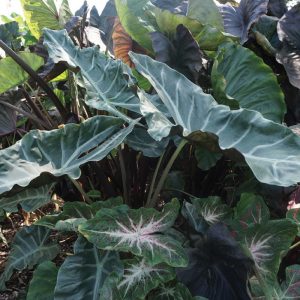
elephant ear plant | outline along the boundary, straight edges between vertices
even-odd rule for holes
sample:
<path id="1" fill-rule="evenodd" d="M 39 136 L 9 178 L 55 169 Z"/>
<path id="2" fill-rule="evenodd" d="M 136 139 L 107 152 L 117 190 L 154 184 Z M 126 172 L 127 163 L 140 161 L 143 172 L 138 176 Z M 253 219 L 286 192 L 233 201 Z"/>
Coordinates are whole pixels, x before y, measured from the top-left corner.
<path id="1" fill-rule="evenodd" d="M 66 0 L 58 3 L 48 0 L 29 1 L 21 0 L 26 23 L 19 27 L 15 21 L 0 28 L 0 45 L 8 55 L 0 60 L 1 82 L 0 111 L 0 207 L 4 229 L 20 215 L 36 215 L 26 220 L 27 226 L 17 226 L 14 238 L 8 241 L 10 252 L 0 275 L 0 295 L 13 285 L 16 274 L 28 273 L 23 293 L 27 300 L 36 299 L 142 299 L 215 299 L 300 299 L 299 239 L 300 223 L 298 198 L 300 174 L 299 100 L 299 36 L 295 28 L 300 28 L 299 4 L 289 9 L 282 1 L 252 0 L 226 1 L 109 0 L 101 15 L 94 6 L 90 11 L 86 2 L 74 17 Z M 25 40 L 19 40 L 20 47 L 1 33 L 13 29 L 16 40 L 23 31 L 40 41 L 29 46 Z"/>

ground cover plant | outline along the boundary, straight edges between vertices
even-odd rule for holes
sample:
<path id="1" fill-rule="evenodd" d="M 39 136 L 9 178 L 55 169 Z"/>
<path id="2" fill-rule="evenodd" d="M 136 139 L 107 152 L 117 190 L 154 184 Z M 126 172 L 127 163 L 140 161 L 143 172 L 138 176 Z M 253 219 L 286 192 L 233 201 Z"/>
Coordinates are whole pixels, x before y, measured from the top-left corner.
<path id="1" fill-rule="evenodd" d="M 85 3 L 73 16 L 67 1 L 37 0 L 21 0 L 25 21 L 20 16 L 4 17 L 0 29 L 0 47 L 5 51 L 0 60 L 0 216 L 2 223 L 1 240 L 8 257 L 1 263 L 0 289 L 4 299 L 157 299 L 300 299 L 300 214 L 299 210 L 300 154 L 299 126 L 300 118 L 300 3 L 288 7 L 284 0 L 199 1 L 193 0 L 109 0 L 102 14 Z M 22 274 L 26 274 L 21 290 L 17 288 Z M 15 231 L 14 237 L 8 234 L 8 227 Z"/>

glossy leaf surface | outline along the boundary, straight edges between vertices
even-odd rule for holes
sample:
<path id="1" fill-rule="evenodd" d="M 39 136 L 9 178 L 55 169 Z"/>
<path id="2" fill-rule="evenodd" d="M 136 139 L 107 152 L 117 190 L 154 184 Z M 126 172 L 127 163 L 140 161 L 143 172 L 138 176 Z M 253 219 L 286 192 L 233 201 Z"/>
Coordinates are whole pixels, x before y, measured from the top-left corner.
<path id="1" fill-rule="evenodd" d="M 228 107 L 222 105 L 218 105 L 212 96 L 204 93 L 200 87 L 195 85 L 182 75 L 163 64 L 155 61 L 148 57 L 142 55 L 130 54 L 139 72 L 149 80 L 166 106 L 174 121 L 174 125 L 180 125 L 183 129 L 183 135 L 196 141 L 202 138 L 205 132 L 215 134 L 218 138 L 218 142 L 221 149 L 227 149 L 234 148 L 242 154 L 258 180 L 265 183 L 283 186 L 290 186 L 300 181 L 299 157 L 300 138 L 286 127 L 263 118 L 261 114 L 257 112 L 245 109 L 230 111 Z M 165 84 L 165 82 L 172 82 L 172 84 Z M 151 134 L 155 138 L 155 131 Z"/>
<path id="2" fill-rule="evenodd" d="M 97 161 L 102 159 L 113 149 L 118 146 L 133 129 L 134 122 L 126 128 L 120 129 L 124 122 L 119 118 L 104 116 L 97 116 L 87 120 L 79 125 L 73 124 L 68 124 L 60 129 L 49 131 L 45 131 L 33 130 L 12 146 L 0 151 L 0 194 L 11 189 L 16 184 L 22 186 L 26 186 L 35 178 L 44 172 L 50 173 L 57 177 L 66 174 L 74 178 L 80 177 L 80 166 L 86 162 L 91 161 Z"/>

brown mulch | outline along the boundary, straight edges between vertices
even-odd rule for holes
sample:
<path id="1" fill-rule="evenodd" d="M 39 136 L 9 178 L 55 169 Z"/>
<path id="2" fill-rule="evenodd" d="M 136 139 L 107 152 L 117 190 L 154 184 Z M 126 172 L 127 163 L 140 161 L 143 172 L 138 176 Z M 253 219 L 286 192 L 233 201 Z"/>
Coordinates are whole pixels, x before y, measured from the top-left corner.
<path id="1" fill-rule="evenodd" d="M 6 261 L 8 258 L 11 248 L 11 244 L 17 231 L 26 226 L 24 217 L 27 218 L 21 213 L 13 213 L 1 223 L 0 221 L 1 230 L 8 244 L 5 244 L 0 237 L 0 277 L 4 270 Z M 12 277 L 6 283 L 7 290 L 0 292 L 0 300 L 21 300 L 26 299 L 27 290 L 34 270 L 26 269 L 22 271 L 15 271 Z M 58 266 L 62 264 L 66 256 L 73 252 L 73 244 L 77 237 L 75 233 L 59 233 L 54 231 L 50 238 L 58 241 L 61 249 L 60 254 L 53 260 Z M 55 208 L 51 203 L 39 211 L 45 214 L 52 212 Z M 31 224 L 41 215 L 32 213 L 27 221 Z"/>

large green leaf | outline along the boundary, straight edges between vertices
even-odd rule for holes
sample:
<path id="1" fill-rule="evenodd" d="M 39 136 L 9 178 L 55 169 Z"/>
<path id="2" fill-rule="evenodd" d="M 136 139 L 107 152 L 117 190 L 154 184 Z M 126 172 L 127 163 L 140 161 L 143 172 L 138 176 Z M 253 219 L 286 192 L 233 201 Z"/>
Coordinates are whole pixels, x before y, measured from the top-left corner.
<path id="1" fill-rule="evenodd" d="M 223 19 L 217 6 L 213 0 L 202 0 L 200 5 L 199 0 L 189 0 L 187 15 L 189 18 L 198 20 L 201 24 L 206 25 L 211 25 L 216 28 L 224 32 Z"/>
<path id="2" fill-rule="evenodd" d="M 142 17 L 145 17 L 145 14 L 143 8 L 148 1 L 149 0 L 125 0 L 127 1 L 119 0 L 115 0 L 115 4 L 120 21 L 126 32 L 130 35 L 132 39 L 139 43 L 142 46 L 151 52 L 152 52 L 152 45 L 149 33 L 150 31 L 148 27 L 143 22 Z"/>
<path id="3" fill-rule="evenodd" d="M 0 60 L 0 94 L 5 92 L 10 89 L 17 86 L 22 83 L 26 81 L 29 77 L 29 75 L 10 57 L 5 57 Z M 33 53 L 27 52 L 21 52 L 17 54 L 33 69 L 36 70 L 44 64 L 43 58 Z"/>
<path id="4" fill-rule="evenodd" d="M 42 30 L 45 28 L 54 29 L 63 29 L 65 24 L 72 15 L 71 11 L 68 4 L 68 0 L 61 0 L 58 8 L 58 1 L 52 0 L 21 0 L 21 3 L 26 21 L 31 32 L 36 39 L 39 39 L 42 34 Z"/>
<path id="5" fill-rule="evenodd" d="M 100 291 L 107 277 L 112 273 L 122 274 L 123 270 L 122 262 L 120 260 L 117 252 L 101 251 L 82 237 L 79 237 L 74 246 L 74 255 L 67 257 L 59 270 L 54 295 L 54 300 L 81 299 L 99 300 Z"/>
<path id="6" fill-rule="evenodd" d="M 215 60 L 212 73 L 212 82 L 215 93 L 214 94 L 219 103 L 223 103 L 232 107 L 232 101 L 237 101 L 239 107 L 258 111 L 266 118 L 276 122 L 281 123 L 286 112 L 286 108 L 283 93 L 271 68 L 264 63 L 263 60 L 256 55 L 250 50 L 241 46 L 231 43 L 226 43 L 219 48 L 219 52 Z M 223 94 L 227 95 L 234 100 L 223 99 Z"/>
<path id="7" fill-rule="evenodd" d="M 9 257 L 7 263 L 6 261 L 5 269 L 0 278 L 0 290 L 5 289 L 5 281 L 9 280 L 12 274 L 14 269 L 18 270 L 22 270 L 28 267 L 32 267 L 36 264 L 49 260 L 51 260 L 58 254 L 59 248 L 57 244 L 53 243 L 48 243 L 49 238 L 50 234 L 50 230 L 43 227 L 32 225 L 34 226 L 29 227 L 25 227 L 20 230 L 16 235 L 13 241 L 12 250 Z"/>
<path id="8" fill-rule="evenodd" d="M 275 284 L 277 279 L 276 277 L 282 257 L 286 254 L 297 233 L 297 226 L 293 224 L 290 220 L 285 219 L 281 220 L 273 220 L 263 224 L 257 224 L 249 228 L 245 231 L 241 230 L 237 232 L 239 241 L 255 264 L 257 271 L 267 284 L 271 286 Z"/>
<path id="9" fill-rule="evenodd" d="M 130 72 L 124 64 L 119 60 L 114 60 L 107 57 L 101 52 L 98 47 L 82 48 L 76 47 L 68 35 L 66 30 L 59 31 L 45 30 L 45 36 L 44 43 L 49 52 L 49 56 L 56 62 L 63 61 L 68 63 L 73 68 L 79 67 L 84 81 L 84 85 L 87 91 L 86 101 L 89 106 L 100 110 L 104 110 L 128 120 L 129 118 L 118 110 L 117 107 L 128 109 L 134 111 L 139 112 L 139 101 L 137 97 L 128 85 L 128 82 L 125 80 L 124 73 Z"/>
<path id="10" fill-rule="evenodd" d="M 21 205 L 22 209 L 27 212 L 31 212 L 37 209 L 51 201 L 52 194 L 54 185 L 52 184 L 48 184 L 37 188 L 29 188 L 25 190 L 10 197 L 0 197 L 0 209 L 3 209 L 8 212 L 18 212 L 18 205 Z"/>
<path id="11" fill-rule="evenodd" d="M 80 175 L 80 166 L 89 161 L 97 161 L 103 159 L 110 151 L 118 146 L 132 130 L 135 124 L 133 121 L 127 128 L 119 129 L 124 125 L 124 121 L 118 118 L 105 116 L 95 116 L 78 125 L 74 124 L 68 124 L 60 129 L 49 131 L 44 131 L 34 130 L 24 136 L 22 139 L 12 146 L 0 151 L 0 194 L 11 189 L 16 184 L 22 186 L 26 186 L 35 178 L 45 171 L 56 176 L 67 175 L 77 179 Z"/>
<path id="12" fill-rule="evenodd" d="M 28 292 L 26 300 L 35 300 L 39 299 L 48 300 L 54 300 L 54 291 L 57 279 L 58 268 L 52 261 L 47 261 L 40 264 L 34 272 L 33 277 L 30 283 Z"/>
<path id="13" fill-rule="evenodd" d="M 229 149 L 234 148 L 242 154 L 258 180 L 265 183 L 281 186 L 290 186 L 300 181 L 300 156 L 299 152 L 300 144 L 300 138 L 287 127 L 275 123 L 264 118 L 260 113 L 246 109 L 241 109 L 232 111 L 226 106 L 222 105 L 218 105 L 212 96 L 204 93 L 200 87 L 194 84 L 181 74 L 173 70 L 166 65 L 155 61 L 148 56 L 135 54 L 132 53 L 131 56 L 139 72 L 149 80 L 158 93 L 168 110 L 174 120 L 174 125 L 180 125 L 183 129 L 183 135 L 188 136 L 193 140 L 198 140 L 210 133 L 218 137 L 218 142 L 221 149 Z M 154 133 L 152 133 L 153 138 L 157 139 Z"/>
<path id="14" fill-rule="evenodd" d="M 79 232 L 85 236 L 90 241 L 95 244 L 98 248 L 108 250 L 115 250 L 127 252 L 131 252 L 136 255 L 144 257 L 148 263 L 154 265 L 161 262 L 165 262 L 172 266 L 185 266 L 187 263 L 187 258 L 185 252 L 180 243 L 164 233 L 168 229 L 172 226 L 177 216 L 179 208 L 179 203 L 175 200 L 166 205 L 163 212 L 159 212 L 154 209 L 141 208 L 136 210 L 131 209 L 126 212 L 119 211 L 111 209 L 104 212 L 99 211 L 96 217 L 79 226 Z"/>

